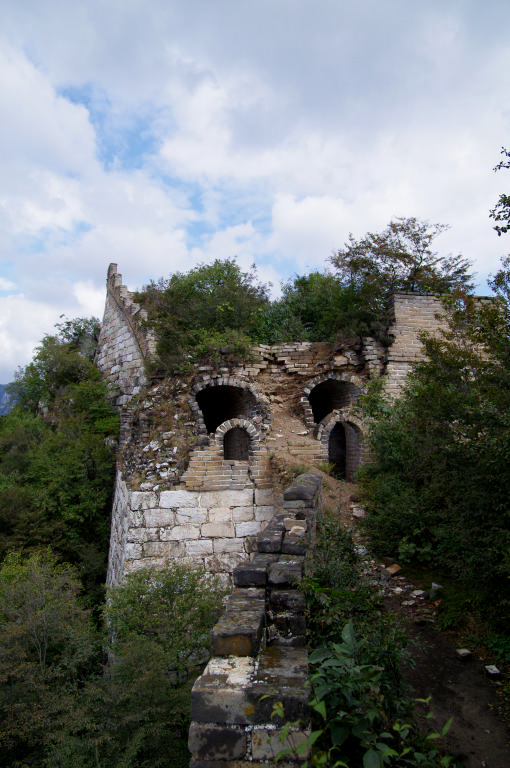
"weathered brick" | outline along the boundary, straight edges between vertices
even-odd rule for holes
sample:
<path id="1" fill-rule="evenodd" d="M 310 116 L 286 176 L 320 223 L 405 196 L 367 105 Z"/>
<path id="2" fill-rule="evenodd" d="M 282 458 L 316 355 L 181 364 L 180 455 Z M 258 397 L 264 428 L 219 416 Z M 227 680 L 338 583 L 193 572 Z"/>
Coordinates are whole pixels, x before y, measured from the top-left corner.
<path id="1" fill-rule="evenodd" d="M 235 524 L 235 533 L 236 537 L 243 537 L 252 535 L 256 535 L 260 532 L 261 528 L 261 523 L 254 521 L 247 522 L 243 522 Z"/>
<path id="2" fill-rule="evenodd" d="M 240 727 L 198 723 L 192 722 L 190 728 L 188 742 L 189 751 L 195 758 L 211 760 L 232 760 L 244 757 L 246 753 L 247 739 L 245 730 Z"/>
<path id="3" fill-rule="evenodd" d="M 166 538 L 169 540 L 183 540 L 196 539 L 200 538 L 200 526 L 188 524 L 184 524 L 182 525 L 177 525 L 170 529 L 166 533 Z"/>
<path id="4" fill-rule="evenodd" d="M 235 529 L 233 523 L 204 523 L 201 527 L 201 535 L 205 537 L 218 538 L 229 538 L 235 536 Z"/>
<path id="5" fill-rule="evenodd" d="M 197 492 L 178 489 L 178 490 L 161 491 L 160 497 L 159 506 L 163 508 L 171 508 L 175 509 L 183 507 L 188 508 L 198 506 L 198 500 L 199 496 Z"/>

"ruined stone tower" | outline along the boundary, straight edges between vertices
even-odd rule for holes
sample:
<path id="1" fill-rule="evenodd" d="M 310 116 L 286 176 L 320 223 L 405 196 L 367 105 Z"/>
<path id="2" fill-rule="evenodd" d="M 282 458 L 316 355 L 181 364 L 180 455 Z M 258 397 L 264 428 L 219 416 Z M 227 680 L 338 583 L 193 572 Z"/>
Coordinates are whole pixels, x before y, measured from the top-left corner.
<path id="1" fill-rule="evenodd" d="M 119 584 L 124 574 L 144 564 L 161 564 L 169 558 L 204 565 L 207 569 L 227 575 L 252 552 L 256 536 L 270 520 L 281 501 L 273 473 L 280 462 L 310 467 L 321 461 L 331 462 L 346 479 L 352 479 L 364 456 L 364 427 L 354 407 L 370 376 L 385 375 L 387 392 L 397 394 L 412 364 L 422 356 L 419 331 L 436 329 L 441 305 L 437 297 L 399 293 L 392 298 L 390 335 L 395 341 L 387 348 L 369 337 L 359 344 L 333 348 L 327 344 L 305 342 L 254 347 L 252 360 L 234 365 L 198 366 L 190 377 L 176 377 L 149 387 L 143 363 L 155 350 L 155 339 L 143 326 L 144 313 L 125 287 L 114 263 L 108 268 L 106 304 L 96 359 L 97 366 L 116 388 L 116 403 L 121 409 L 121 436 L 113 512 L 108 577 L 108 584 Z"/>

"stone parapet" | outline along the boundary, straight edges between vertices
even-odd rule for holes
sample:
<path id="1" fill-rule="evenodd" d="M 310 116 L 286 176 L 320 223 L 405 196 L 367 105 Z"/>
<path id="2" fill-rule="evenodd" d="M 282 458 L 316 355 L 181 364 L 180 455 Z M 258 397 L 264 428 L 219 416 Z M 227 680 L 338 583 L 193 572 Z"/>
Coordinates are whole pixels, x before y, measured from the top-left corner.
<path id="1" fill-rule="evenodd" d="M 192 723 L 189 731 L 190 768 L 243 768 L 273 764 L 279 751 L 305 745 L 310 732 L 310 691 L 306 650 L 305 595 L 297 588 L 302 577 L 306 550 L 314 538 L 317 511 L 321 506 L 321 478 L 312 472 L 299 477 L 284 493 L 283 506 L 257 538 L 257 551 L 248 562 L 240 563 L 234 571 L 235 590 L 229 598 L 225 612 L 212 631 L 212 657 L 201 677 L 196 681 L 191 694 Z M 306 749 L 298 756 L 296 752 L 279 764 L 292 768 L 307 758 Z M 282 707 L 282 717 L 274 717 L 273 708 L 277 701 Z M 284 726 L 292 721 L 293 727 Z"/>
<path id="2" fill-rule="evenodd" d="M 142 325 L 147 318 L 146 312 L 133 300 L 132 295 L 122 283 L 122 275 L 117 274 L 117 264 L 109 264 L 107 279 L 107 294 L 104 313 L 95 360 L 96 365 L 118 390 L 116 401 L 117 406 L 123 406 L 146 385 L 147 381 L 145 374 L 144 361 L 155 352 L 155 336 Z"/>

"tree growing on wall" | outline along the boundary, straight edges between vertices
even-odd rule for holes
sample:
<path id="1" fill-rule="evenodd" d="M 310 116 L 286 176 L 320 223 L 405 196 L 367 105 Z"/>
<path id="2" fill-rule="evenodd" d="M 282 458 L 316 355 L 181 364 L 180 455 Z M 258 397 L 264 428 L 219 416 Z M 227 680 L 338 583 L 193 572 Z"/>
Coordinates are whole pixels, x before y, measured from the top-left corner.
<path id="1" fill-rule="evenodd" d="M 168 372 L 182 369 L 206 354 L 218 354 L 221 348 L 236 353 L 246 353 L 250 345 L 249 330 L 259 310 L 269 305 L 268 286 L 258 282 L 255 269 L 244 273 L 234 259 L 216 260 L 210 265 L 202 264 L 185 273 L 175 273 L 169 278 L 150 283 L 136 297 L 149 312 L 149 322 L 154 328 L 158 337 L 156 369 Z"/>
<path id="2" fill-rule="evenodd" d="M 388 301 L 391 293 L 414 291 L 422 293 L 448 294 L 457 289 L 469 293 L 472 287 L 469 261 L 458 255 L 440 255 L 433 247 L 434 242 L 449 226 L 441 224 L 434 224 L 412 217 L 395 219 L 380 233 L 369 232 L 358 240 L 351 234 L 344 246 L 331 257 L 331 262 L 335 268 L 340 284 L 351 289 L 373 325 L 385 324 Z"/>

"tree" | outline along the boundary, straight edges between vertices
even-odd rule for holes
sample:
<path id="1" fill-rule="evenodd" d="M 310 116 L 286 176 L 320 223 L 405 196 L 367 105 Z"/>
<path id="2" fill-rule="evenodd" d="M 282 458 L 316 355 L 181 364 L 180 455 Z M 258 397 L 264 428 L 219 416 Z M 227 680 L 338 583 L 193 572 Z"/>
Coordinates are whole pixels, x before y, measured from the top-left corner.
<path id="1" fill-rule="evenodd" d="M 100 648 L 99 637 L 91 621 L 90 613 L 81 607 L 78 598 L 80 587 L 76 573 L 71 566 L 59 563 L 49 549 L 35 553 L 24 559 L 17 553 L 10 553 L 0 566 L 0 692 L 0 766 L 47 764 L 42 762 L 68 728 L 82 728 L 84 715 L 80 695 L 81 686 L 97 660 Z"/>
<path id="2" fill-rule="evenodd" d="M 51 544 L 55 553 L 79 567 L 90 601 L 97 602 L 102 597 L 109 537 L 109 522 L 115 463 L 111 448 L 106 444 L 117 435 L 119 418 L 108 397 L 109 388 L 92 362 L 94 338 L 97 334 L 96 321 L 79 318 L 56 325 L 57 333 L 43 338 L 31 363 L 17 372 L 16 381 L 12 388 L 18 401 L 10 413 L 0 418 L 0 490 L 3 502 L 0 508 L 0 557 L 13 548 L 29 552 Z"/>
<path id="3" fill-rule="evenodd" d="M 217 580 L 209 576 L 200 568 L 196 569 L 173 563 L 162 569 L 148 567 L 128 575 L 122 584 L 109 590 L 105 607 L 105 624 L 110 662 L 103 682 L 104 692 L 99 736 L 105 739 L 100 753 L 107 757 L 105 765 L 146 766 L 188 766 L 189 754 L 186 746 L 190 720 L 190 687 L 208 658 L 211 628 L 219 616 L 223 592 Z"/>
<path id="4" fill-rule="evenodd" d="M 433 564 L 449 571 L 476 594 L 480 603 L 502 627 L 510 615 L 510 519 L 508 515 L 510 440 L 510 262 L 507 258 L 492 282 L 500 297 L 491 302 L 481 301 L 475 297 L 451 298 L 448 306 L 449 328 L 439 337 L 423 336 L 427 359 L 417 365 L 400 398 L 394 403 L 381 402 L 379 413 L 375 412 L 370 437 L 373 461 L 362 474 L 362 490 L 367 506 L 366 526 L 377 552 Z"/>
<path id="5" fill-rule="evenodd" d="M 373 323 L 384 321 L 389 297 L 392 293 L 400 291 L 414 291 L 423 293 L 448 294 L 455 290 L 470 292 L 472 275 L 468 272 L 470 266 L 468 261 L 459 255 L 440 256 L 432 247 L 434 240 L 448 229 L 447 225 L 429 223 L 413 218 L 395 218 L 382 233 L 368 233 L 358 241 L 350 234 L 349 239 L 339 251 L 330 258 L 337 271 L 337 275 L 342 286 L 348 286 L 354 289 L 366 311 L 371 315 Z"/>
<path id="6" fill-rule="evenodd" d="M 495 207 L 490 212 L 490 217 L 494 219 L 497 223 L 494 228 L 500 236 L 510 230 L 510 196 L 505 194 L 501 194 Z M 502 146 L 501 153 L 508 159 L 500 161 L 495 167 L 493 171 L 498 171 L 504 168 L 506 169 L 510 168 L 510 152 Z"/>
<path id="7" fill-rule="evenodd" d="M 210 352 L 216 352 L 222 347 L 246 351 L 249 347 L 250 340 L 247 334 L 260 309 L 269 305 L 268 286 L 258 283 L 255 268 L 243 273 L 235 260 L 216 260 L 210 265 L 202 264 L 185 273 L 174 273 L 170 278 L 151 283 L 137 296 L 149 313 L 149 322 L 154 328 L 158 337 L 156 370 L 170 372 L 178 369 Z"/>
<path id="8" fill-rule="evenodd" d="M 37 348 L 33 360 L 26 366 L 17 370 L 15 374 L 15 381 L 6 388 L 16 402 L 35 413 L 40 409 L 47 406 L 68 384 L 86 380 L 91 376 L 94 369 L 92 361 L 97 342 L 99 322 L 96 318 L 75 318 L 55 325 L 57 333 L 52 335 L 46 334 Z"/>

